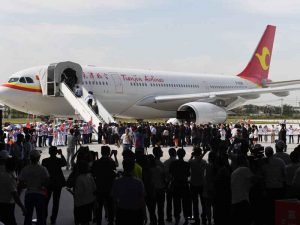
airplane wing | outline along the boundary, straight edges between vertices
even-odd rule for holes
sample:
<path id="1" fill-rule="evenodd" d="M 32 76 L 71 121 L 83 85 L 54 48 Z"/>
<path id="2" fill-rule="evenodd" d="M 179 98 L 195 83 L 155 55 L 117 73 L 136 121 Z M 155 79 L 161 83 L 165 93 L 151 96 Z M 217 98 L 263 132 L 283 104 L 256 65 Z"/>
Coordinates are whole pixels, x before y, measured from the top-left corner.
<path id="1" fill-rule="evenodd" d="M 300 90 L 300 85 L 290 85 L 286 86 L 277 87 L 259 88 L 255 89 L 235 90 L 225 91 L 215 92 L 197 93 L 193 94 L 189 94 L 167 95 L 163 95 L 152 97 L 153 102 L 151 103 L 160 103 L 174 101 L 182 100 L 193 101 L 210 98 L 222 98 L 243 97 L 247 97 L 247 96 L 263 94 L 270 93 L 274 94 L 279 93 L 287 92 L 291 91 Z M 149 99 L 146 100 L 150 103 Z"/>
<path id="2" fill-rule="evenodd" d="M 289 80 L 287 81 L 279 81 L 267 83 L 267 86 L 270 87 L 276 87 L 290 85 L 300 84 L 300 80 Z"/>

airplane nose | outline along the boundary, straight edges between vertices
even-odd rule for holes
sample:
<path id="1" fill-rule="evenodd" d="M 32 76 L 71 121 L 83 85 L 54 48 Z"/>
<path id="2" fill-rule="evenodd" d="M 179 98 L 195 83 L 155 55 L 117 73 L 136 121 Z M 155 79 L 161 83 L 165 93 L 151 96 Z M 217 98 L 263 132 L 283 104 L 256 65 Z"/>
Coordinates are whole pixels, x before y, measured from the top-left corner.
<path id="1" fill-rule="evenodd" d="M 9 88 L 6 87 L 2 85 L 0 87 L 0 103 L 5 104 L 9 98 L 13 96 L 10 96 L 10 92 Z"/>

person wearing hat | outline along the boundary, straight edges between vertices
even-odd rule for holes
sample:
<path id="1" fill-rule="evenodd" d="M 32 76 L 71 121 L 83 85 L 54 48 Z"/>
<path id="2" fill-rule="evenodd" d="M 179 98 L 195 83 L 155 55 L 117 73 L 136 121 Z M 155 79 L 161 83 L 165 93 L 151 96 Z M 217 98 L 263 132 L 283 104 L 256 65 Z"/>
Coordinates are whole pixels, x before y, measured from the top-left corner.
<path id="1" fill-rule="evenodd" d="M 49 174 L 49 182 L 47 186 L 47 204 L 46 209 L 48 209 L 48 205 L 51 197 L 53 192 L 53 195 L 52 214 L 50 218 L 51 224 L 55 224 L 56 221 L 59 208 L 59 204 L 62 187 L 66 186 L 66 182 L 61 168 L 67 166 L 67 163 L 62 151 L 55 146 L 51 146 L 49 149 L 49 155 L 51 156 L 42 160 L 42 166 L 43 166 L 48 170 Z M 48 210 L 46 210 L 46 218 L 47 216 Z M 61 157 L 57 157 L 58 154 Z"/>
<path id="2" fill-rule="evenodd" d="M 46 225 L 46 218 L 45 214 L 46 202 L 46 188 L 49 178 L 49 174 L 47 170 L 44 166 L 39 165 L 40 156 L 40 151 L 36 150 L 32 150 L 30 153 L 30 158 L 31 164 L 23 168 L 20 173 L 19 178 L 20 184 L 19 182 L 20 188 L 26 188 L 25 197 L 25 204 L 26 212 L 25 216 L 24 225 L 32 225 L 32 218 L 34 209 L 35 207 L 37 218 L 37 224 Z"/>

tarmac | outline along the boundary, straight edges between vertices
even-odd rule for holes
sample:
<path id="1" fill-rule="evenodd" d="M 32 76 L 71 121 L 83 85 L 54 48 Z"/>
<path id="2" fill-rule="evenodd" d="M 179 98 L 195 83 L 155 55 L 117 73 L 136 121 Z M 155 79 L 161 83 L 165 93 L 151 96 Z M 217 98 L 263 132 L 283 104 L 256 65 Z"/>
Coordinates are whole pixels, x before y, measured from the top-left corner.
<path id="1" fill-rule="evenodd" d="M 56 223 L 58 225 L 74 225 L 73 212 L 73 196 L 64 188 L 63 188 L 60 201 L 60 206 L 58 215 Z M 119 164 L 118 170 L 122 170 L 122 147 L 118 147 L 115 145 L 109 145 L 112 150 L 117 150 L 118 152 L 117 156 Z M 16 204 L 15 212 L 16 216 L 17 224 L 23 224 L 24 221 L 24 217 L 19 207 Z M 92 143 L 84 146 L 89 146 L 89 149 L 98 152 L 99 158 L 101 157 L 100 151 L 102 144 Z M 41 148 L 36 148 L 42 151 L 41 160 L 44 158 L 49 157 L 48 151 L 48 147 Z M 184 147 L 186 151 L 185 161 L 189 160 L 191 156 L 192 146 Z M 168 151 L 169 147 L 162 147 L 163 153 L 162 162 L 169 158 Z M 298 144 L 287 144 L 287 152 L 290 153 Z M 274 143 L 266 142 L 262 142 L 261 145 L 265 146 L 272 146 L 274 150 Z M 62 151 L 65 157 L 67 156 L 66 150 L 66 146 L 58 146 Z M 63 172 L 66 178 L 67 178 L 70 173 L 70 171 L 63 167 Z M 52 201 L 50 201 L 49 206 L 49 213 L 51 216 Z M 147 150 L 148 154 L 152 154 L 152 146 Z M 23 191 L 21 195 L 21 200 L 24 201 L 24 195 L 25 191 Z M 106 222 L 104 217 L 102 223 L 103 225 L 107 224 L 107 220 Z M 165 222 L 166 225 L 170 224 L 174 224 L 174 218 L 172 223 Z M 47 218 L 47 224 L 50 224 L 49 217 Z M 205 160 L 207 160 L 207 153 L 204 157 Z M 184 222 L 181 218 L 180 225 Z M 200 209 L 201 211 L 201 206 Z M 149 224 L 149 219 L 148 222 Z"/>

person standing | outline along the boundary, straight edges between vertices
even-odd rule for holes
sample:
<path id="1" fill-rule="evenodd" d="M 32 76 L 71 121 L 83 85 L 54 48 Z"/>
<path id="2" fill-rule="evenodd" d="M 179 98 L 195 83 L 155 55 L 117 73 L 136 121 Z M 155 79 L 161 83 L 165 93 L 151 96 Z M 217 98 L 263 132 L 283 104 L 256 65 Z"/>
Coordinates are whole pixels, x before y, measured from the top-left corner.
<path id="1" fill-rule="evenodd" d="M 299 144 L 300 138 L 300 123 L 299 126 L 297 129 L 297 138 L 298 136 L 297 140 L 297 144 Z"/>
<path id="2" fill-rule="evenodd" d="M 125 133 L 123 134 L 122 135 L 120 139 L 121 139 L 123 148 L 123 151 L 127 150 L 131 150 L 132 137 L 131 136 L 129 133 L 129 129 L 127 127 L 125 130 Z"/>
<path id="3" fill-rule="evenodd" d="M 297 191 L 293 186 L 293 180 L 295 176 L 295 173 L 298 168 L 300 168 L 300 157 L 299 152 L 295 151 L 292 151 L 290 155 L 291 163 L 290 162 L 287 166 L 286 164 L 286 197 L 289 198 L 296 198 L 297 196 Z"/>
<path id="4" fill-rule="evenodd" d="M 158 223 L 158 225 L 164 225 L 164 212 L 165 198 L 166 178 L 165 167 L 163 163 L 162 163 L 160 159 L 163 155 L 163 152 L 160 147 L 154 147 L 153 150 L 153 154 L 155 158 L 154 161 L 154 165 L 150 170 L 152 174 L 152 179 L 154 184 L 155 196 L 156 203 L 157 207 Z"/>
<path id="5" fill-rule="evenodd" d="M 139 126 L 138 126 L 136 130 L 133 133 L 134 141 L 133 146 L 134 144 L 135 149 L 140 148 L 144 149 L 145 145 L 145 137 L 143 127 Z"/>
<path id="6" fill-rule="evenodd" d="M 190 181 L 191 185 L 191 194 L 193 206 L 193 214 L 195 221 L 194 225 L 200 225 L 198 197 L 200 197 L 201 204 L 202 208 L 202 212 L 201 216 L 203 225 L 204 224 L 206 224 L 206 220 L 207 216 L 206 211 L 207 211 L 204 203 L 203 192 L 204 176 L 204 172 L 206 168 L 207 164 L 205 160 L 202 159 L 203 156 L 201 154 L 202 150 L 198 147 L 199 148 L 194 148 L 194 149 L 191 155 L 191 159 L 189 161 L 191 169 L 191 177 Z"/>
<path id="7" fill-rule="evenodd" d="M 275 223 L 274 218 L 275 220 L 275 200 L 282 199 L 284 196 L 285 192 L 284 187 L 285 189 L 286 175 L 286 168 L 285 164 L 283 160 L 277 157 L 274 157 L 274 152 L 273 148 L 269 146 L 265 148 L 265 154 L 267 158 L 265 163 L 262 168 L 265 186 L 266 188 L 266 193 L 267 201 L 266 210 L 267 224 L 273 224 Z"/>
<path id="8" fill-rule="evenodd" d="M 294 134 L 294 130 L 291 124 L 290 126 L 287 131 L 287 132 L 289 136 L 289 144 L 294 143 L 294 139 L 293 134 L 294 136 L 293 132 Z"/>
<path id="9" fill-rule="evenodd" d="M 23 156 L 22 158 L 23 162 L 23 166 L 25 166 L 29 164 L 30 162 L 30 153 L 33 149 L 33 146 L 30 140 L 31 138 L 32 137 L 28 134 L 26 134 L 25 137 L 25 142 L 23 144 Z"/>
<path id="10" fill-rule="evenodd" d="M 103 131 L 102 127 L 102 123 L 99 123 L 98 128 L 98 144 L 101 144 L 102 142 Z"/>
<path id="11" fill-rule="evenodd" d="M 170 157 L 164 163 L 166 178 L 167 191 L 166 192 L 166 213 L 167 217 L 166 221 L 168 222 L 172 222 L 172 212 L 173 196 L 171 188 L 171 185 L 172 177 L 169 171 L 169 170 L 171 163 L 175 161 L 176 159 L 176 149 L 174 148 L 170 148 L 168 152 Z"/>
<path id="12" fill-rule="evenodd" d="M 66 185 L 66 182 L 62 171 L 62 167 L 65 167 L 67 164 L 66 160 L 62 153 L 61 149 L 58 150 L 56 146 L 51 146 L 49 149 L 49 155 L 51 156 L 42 160 L 42 166 L 43 166 L 48 170 L 50 178 L 47 187 L 47 200 L 46 213 L 46 217 L 47 219 L 48 210 L 47 210 L 50 199 L 53 192 L 53 197 L 52 214 L 50 218 L 51 224 L 55 224 L 56 222 L 57 216 L 59 209 L 59 205 L 61 192 L 62 188 Z M 59 154 L 60 158 L 57 157 L 57 154 Z"/>
<path id="13" fill-rule="evenodd" d="M 251 211 L 250 202 L 249 198 L 250 188 L 252 184 L 254 176 L 248 167 L 248 163 L 246 157 L 243 155 L 239 155 L 237 161 L 237 168 L 232 172 L 231 177 L 231 185 L 232 201 L 231 199 L 232 207 L 232 219 L 233 225 L 250 225 L 252 220 L 251 215 Z"/>
<path id="14" fill-rule="evenodd" d="M 275 143 L 275 130 L 276 130 L 274 126 L 275 125 L 272 125 L 271 130 L 271 143 Z"/>
<path id="15" fill-rule="evenodd" d="M 17 141 L 11 145 L 10 152 L 10 154 L 16 161 L 17 164 L 16 171 L 18 175 L 19 173 L 23 167 L 23 161 L 24 153 L 23 149 L 24 135 L 20 133 L 18 134 L 17 135 Z"/>
<path id="16" fill-rule="evenodd" d="M 190 189 L 188 182 L 188 179 L 190 175 L 190 167 L 189 163 L 184 161 L 184 157 L 186 153 L 184 149 L 180 147 L 177 151 L 178 160 L 174 161 L 170 166 L 170 173 L 173 179 L 171 185 L 173 192 L 174 209 L 175 225 L 179 225 L 181 211 L 183 210 L 184 219 L 185 219 L 184 225 L 188 225 L 188 219 L 191 215 Z"/>
<path id="17" fill-rule="evenodd" d="M 99 115 L 99 109 L 97 103 L 95 102 L 92 106 L 92 108 L 95 114 L 98 115 Z"/>
<path id="18" fill-rule="evenodd" d="M 274 157 L 282 159 L 284 161 L 285 165 L 287 165 L 291 162 L 290 155 L 288 153 L 284 152 L 283 152 L 286 147 L 283 141 L 279 140 L 277 140 L 275 144 L 275 148 L 276 152 L 274 155 Z"/>
<path id="19" fill-rule="evenodd" d="M 145 216 L 145 189 L 142 181 L 132 176 L 132 174 L 134 167 L 134 161 L 126 158 L 123 162 L 124 173 L 123 177 L 118 179 L 114 182 L 112 190 L 112 194 L 114 201 L 116 205 L 116 225 L 143 225 Z"/>
<path id="20" fill-rule="evenodd" d="M 96 196 L 95 198 L 96 185 L 92 176 L 89 172 L 89 167 L 88 162 L 84 161 L 85 160 L 81 160 L 76 164 L 78 175 L 75 180 L 74 193 L 74 212 L 75 222 L 79 224 L 80 225 L 88 225 L 89 223 L 92 219 L 92 213 Z"/>
<path id="21" fill-rule="evenodd" d="M 212 209 L 213 201 L 215 194 L 215 190 L 214 183 L 215 179 L 216 159 L 217 155 L 215 151 L 210 151 L 208 155 L 208 163 L 205 169 L 204 174 L 203 193 L 204 204 L 206 209 L 206 218 L 202 218 L 203 220 L 203 224 L 205 224 L 204 222 L 205 220 L 207 225 L 211 225 L 212 223 Z"/>
<path id="22" fill-rule="evenodd" d="M 49 179 L 49 174 L 46 168 L 38 164 L 41 156 L 39 150 L 34 150 L 30 152 L 30 158 L 31 164 L 27 166 L 22 169 L 20 175 L 19 174 L 20 187 L 27 188 L 25 195 L 25 204 L 26 212 L 25 216 L 24 225 L 32 225 L 32 218 L 34 209 L 35 207 L 37 218 L 37 225 L 46 225 L 46 218 L 45 214 L 46 202 L 46 193 L 45 195 L 47 183 Z"/>
<path id="23" fill-rule="evenodd" d="M 156 125 L 150 125 L 151 138 L 150 138 L 152 146 L 153 147 L 155 147 L 157 141 L 156 136 L 157 130 L 155 126 Z"/>
<path id="24" fill-rule="evenodd" d="M 268 127 L 266 124 L 263 128 L 263 130 L 264 142 L 267 142 L 268 140 Z"/>
<path id="25" fill-rule="evenodd" d="M 15 203 L 20 207 L 24 215 L 26 211 L 24 206 L 20 199 L 18 194 L 17 191 L 17 185 L 16 178 L 14 174 L 14 173 L 16 166 L 14 159 L 8 157 L 11 157 L 3 152 L 0 156 L 0 160 L 4 160 L 5 162 L 5 170 L 0 172 L 0 222 L 1 220 L 4 224 L 11 225 L 17 225 L 15 217 Z"/>
<path id="26" fill-rule="evenodd" d="M 281 124 L 281 128 L 278 134 L 278 139 L 283 141 L 285 145 L 286 146 L 287 146 L 286 143 L 287 145 L 286 140 L 286 136 L 287 132 L 285 124 Z M 284 151 L 286 152 L 286 147 Z"/>
<path id="27" fill-rule="evenodd" d="M 96 184 L 97 188 L 97 201 L 98 205 L 97 212 L 97 225 L 101 225 L 102 217 L 102 209 L 105 204 L 107 208 L 108 220 L 108 225 L 112 225 L 114 220 L 114 215 L 113 200 L 111 196 L 111 192 L 113 183 L 116 177 L 116 167 L 118 163 L 111 158 L 111 151 L 109 146 L 101 146 L 101 153 L 102 157 L 94 162 L 92 168 L 92 174 L 95 179 Z M 114 151 L 114 155 L 116 160 L 116 151 Z"/>
<path id="28" fill-rule="evenodd" d="M 53 133 L 54 133 L 52 124 L 50 124 L 48 130 L 48 142 L 49 146 L 52 146 L 53 140 Z"/>
<path id="29" fill-rule="evenodd" d="M 67 137 L 67 169 L 68 171 L 71 165 L 70 166 L 70 162 L 71 160 L 74 155 L 75 151 L 75 148 L 77 140 L 75 136 L 74 135 L 74 129 L 71 128 L 69 131 L 69 135 Z"/>
<path id="30" fill-rule="evenodd" d="M 89 106 L 90 107 L 92 108 L 93 102 L 94 101 L 93 92 L 91 91 L 89 91 L 87 96 L 86 96 L 85 100 Z"/>

